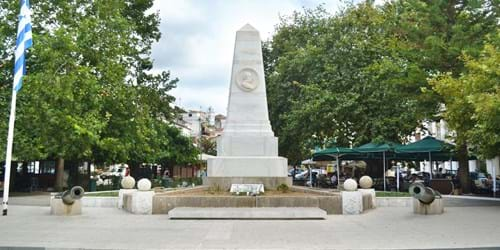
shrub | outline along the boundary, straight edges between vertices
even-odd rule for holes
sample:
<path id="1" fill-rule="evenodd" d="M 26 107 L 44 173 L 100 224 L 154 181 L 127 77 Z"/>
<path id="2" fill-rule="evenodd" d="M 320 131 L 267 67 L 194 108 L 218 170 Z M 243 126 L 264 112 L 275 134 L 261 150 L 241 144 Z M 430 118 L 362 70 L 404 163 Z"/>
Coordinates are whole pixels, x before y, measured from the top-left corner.
<path id="1" fill-rule="evenodd" d="M 278 184 L 277 191 L 282 191 L 280 192 L 285 193 L 289 191 L 289 187 L 285 184 L 283 183 L 279 185 Z"/>

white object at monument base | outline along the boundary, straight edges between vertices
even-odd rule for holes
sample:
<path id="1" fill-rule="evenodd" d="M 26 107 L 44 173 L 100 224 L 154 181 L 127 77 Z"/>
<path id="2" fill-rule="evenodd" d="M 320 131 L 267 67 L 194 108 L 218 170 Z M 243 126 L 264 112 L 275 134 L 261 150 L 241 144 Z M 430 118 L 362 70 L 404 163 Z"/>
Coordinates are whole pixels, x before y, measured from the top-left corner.
<path id="1" fill-rule="evenodd" d="M 140 192 L 136 192 L 125 194 L 124 193 L 124 198 L 123 200 L 124 204 L 124 208 L 125 210 L 134 214 L 152 214 L 153 201 L 154 191 L 142 191 Z"/>
<path id="2" fill-rule="evenodd" d="M 344 182 L 343 186 L 345 191 L 356 191 L 358 186 L 357 182 L 353 179 L 348 179 Z"/>
<path id="3" fill-rule="evenodd" d="M 119 194 L 117 206 L 120 210 L 121 209 L 123 208 L 124 200 L 124 194 L 129 194 L 135 192 L 137 192 L 137 189 L 120 189 L 119 192 Z"/>
<path id="4" fill-rule="evenodd" d="M 264 193 L 264 185 L 262 184 L 232 184 L 230 189 L 230 193 L 237 193 L 235 194 L 244 193 L 255 194 Z"/>
<path id="5" fill-rule="evenodd" d="M 363 194 L 361 195 L 370 195 L 371 199 L 371 208 L 375 208 L 376 206 L 376 194 L 375 189 L 371 188 L 372 189 L 359 189 L 357 190 Z"/>
<path id="6" fill-rule="evenodd" d="M 361 214 L 363 211 L 363 206 L 362 193 L 359 191 L 343 191 L 341 192 L 342 200 L 342 214 L 348 215 L 352 215 Z"/>
<path id="7" fill-rule="evenodd" d="M 146 178 L 142 178 L 141 181 L 140 179 L 137 185 L 139 191 L 147 191 L 151 190 L 151 182 L 150 180 Z"/>
<path id="8" fill-rule="evenodd" d="M 82 211 L 82 207 L 81 200 L 75 200 L 73 204 L 69 205 L 65 204 L 62 200 L 61 198 L 55 198 L 53 195 L 50 200 L 50 213 L 53 215 L 64 216 L 81 215 Z"/>
<path id="9" fill-rule="evenodd" d="M 125 176 L 121 181 L 121 185 L 123 189 L 133 189 L 135 185 L 136 181 L 135 180 L 132 176 Z"/>
<path id="10" fill-rule="evenodd" d="M 278 156 L 278 138 L 274 136 L 269 119 L 268 112 L 265 79 L 260 35 L 256 29 L 248 24 L 236 32 L 228 106 L 226 124 L 222 135 L 217 138 L 217 157 L 209 158 L 207 162 L 208 166 L 207 177 L 287 177 L 287 159 Z"/>

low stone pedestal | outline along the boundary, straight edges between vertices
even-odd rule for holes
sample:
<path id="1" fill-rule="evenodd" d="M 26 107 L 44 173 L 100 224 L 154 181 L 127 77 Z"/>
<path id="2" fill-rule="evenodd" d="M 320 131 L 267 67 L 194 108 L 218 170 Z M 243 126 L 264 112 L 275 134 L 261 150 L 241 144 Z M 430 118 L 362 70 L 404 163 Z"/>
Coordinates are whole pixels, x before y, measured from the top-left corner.
<path id="1" fill-rule="evenodd" d="M 286 220 L 324 219 L 328 215 L 325 211 L 319 208 L 303 207 L 286 208 L 282 207 L 270 208 L 231 208 L 227 207 L 221 208 L 178 207 L 171 210 L 168 214 L 170 219 L 225 219 L 262 220 L 260 219 L 273 220 L 279 219 Z"/>
<path id="2" fill-rule="evenodd" d="M 343 191 L 341 192 L 342 200 L 342 213 L 345 214 L 350 215 L 355 214 L 359 214 L 363 212 L 363 196 L 362 192 L 358 191 Z"/>
<path id="3" fill-rule="evenodd" d="M 64 216 L 81 215 L 82 211 L 82 209 L 81 200 L 75 200 L 73 204 L 69 205 L 65 204 L 62 200 L 63 199 L 59 198 L 51 197 L 50 201 L 51 213 L 53 215 Z"/>
<path id="4" fill-rule="evenodd" d="M 131 213 L 136 214 L 152 214 L 153 202 L 154 191 L 136 191 L 138 192 L 126 193 L 123 196 L 123 206 L 125 210 Z"/>
<path id="5" fill-rule="evenodd" d="M 124 194 L 128 194 L 132 193 L 137 192 L 137 189 L 120 189 L 119 192 L 119 194 L 117 206 L 120 210 L 121 209 L 124 207 Z"/>
<path id="6" fill-rule="evenodd" d="M 365 206 L 370 209 L 371 208 L 375 208 L 376 206 L 376 194 L 375 189 L 358 189 L 358 191 L 360 191 L 362 193 L 363 197 L 366 196 L 370 196 L 370 202 L 367 204 Z"/>
<path id="7" fill-rule="evenodd" d="M 425 204 L 421 202 L 417 199 L 413 199 L 413 210 L 415 214 L 430 215 L 437 214 L 441 214 L 444 212 L 444 208 L 443 199 L 441 198 L 436 198 L 433 202 L 429 204 Z"/>

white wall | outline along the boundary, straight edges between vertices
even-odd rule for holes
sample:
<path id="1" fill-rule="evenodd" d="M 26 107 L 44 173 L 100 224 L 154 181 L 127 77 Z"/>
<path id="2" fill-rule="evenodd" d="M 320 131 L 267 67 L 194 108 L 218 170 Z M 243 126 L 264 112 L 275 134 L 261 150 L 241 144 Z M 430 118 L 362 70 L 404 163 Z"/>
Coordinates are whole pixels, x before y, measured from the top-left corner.
<path id="1" fill-rule="evenodd" d="M 486 160 L 487 172 L 492 175 L 500 175 L 500 158 L 499 156 L 495 157 L 496 158 Z"/>

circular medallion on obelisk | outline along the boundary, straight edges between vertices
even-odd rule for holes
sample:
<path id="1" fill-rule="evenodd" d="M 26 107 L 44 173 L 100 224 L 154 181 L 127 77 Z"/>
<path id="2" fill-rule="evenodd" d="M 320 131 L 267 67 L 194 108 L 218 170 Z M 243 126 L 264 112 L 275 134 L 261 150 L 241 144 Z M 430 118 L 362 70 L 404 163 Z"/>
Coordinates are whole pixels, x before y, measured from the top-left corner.
<path id="1" fill-rule="evenodd" d="M 257 72 L 254 70 L 249 68 L 245 68 L 245 69 L 240 70 L 237 76 L 236 82 L 241 89 L 248 92 L 252 91 L 258 87 L 259 81 Z"/>

